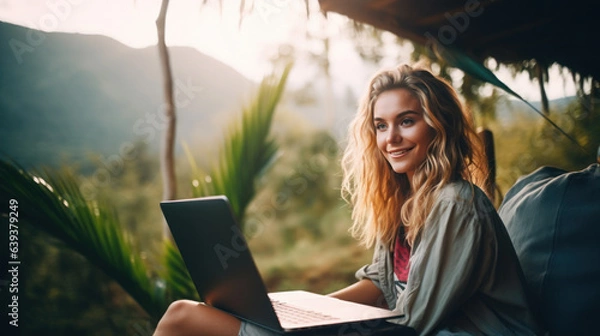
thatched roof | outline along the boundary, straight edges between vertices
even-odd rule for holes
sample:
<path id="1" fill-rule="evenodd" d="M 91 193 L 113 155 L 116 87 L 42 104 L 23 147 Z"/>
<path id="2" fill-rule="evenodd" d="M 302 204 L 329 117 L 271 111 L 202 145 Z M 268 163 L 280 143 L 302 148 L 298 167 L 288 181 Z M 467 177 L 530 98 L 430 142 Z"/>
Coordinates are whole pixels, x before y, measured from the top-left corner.
<path id="1" fill-rule="evenodd" d="M 325 12 L 335 12 L 360 22 L 369 24 L 420 44 L 428 44 L 436 40 L 444 46 L 459 49 L 478 62 L 490 56 L 502 63 L 520 62 L 534 59 L 540 64 L 546 66 L 556 63 L 582 75 L 600 79 L 600 65 L 595 54 L 598 46 L 598 17 L 600 13 L 600 1 L 528 0 L 329 0 L 319 0 L 321 9 Z"/>

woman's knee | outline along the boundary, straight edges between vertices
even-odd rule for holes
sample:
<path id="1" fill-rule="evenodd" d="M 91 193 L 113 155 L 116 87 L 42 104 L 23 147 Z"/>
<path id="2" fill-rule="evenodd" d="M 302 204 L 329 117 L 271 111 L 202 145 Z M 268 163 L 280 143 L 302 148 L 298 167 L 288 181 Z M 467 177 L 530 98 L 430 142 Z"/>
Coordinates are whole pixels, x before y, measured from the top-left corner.
<path id="1" fill-rule="evenodd" d="M 172 302 L 159 322 L 154 336 L 193 335 L 237 335 L 240 327 L 240 321 L 236 318 L 224 312 L 195 301 L 185 300 L 181 300 Z"/>
<path id="2" fill-rule="evenodd" d="M 170 330 L 174 328 L 185 328 L 186 322 L 190 322 L 193 321 L 193 316 L 198 314 L 199 307 L 200 303 L 194 301 L 188 300 L 179 300 L 171 303 L 168 308 L 159 322 L 157 326 L 157 331 L 163 331 Z"/>

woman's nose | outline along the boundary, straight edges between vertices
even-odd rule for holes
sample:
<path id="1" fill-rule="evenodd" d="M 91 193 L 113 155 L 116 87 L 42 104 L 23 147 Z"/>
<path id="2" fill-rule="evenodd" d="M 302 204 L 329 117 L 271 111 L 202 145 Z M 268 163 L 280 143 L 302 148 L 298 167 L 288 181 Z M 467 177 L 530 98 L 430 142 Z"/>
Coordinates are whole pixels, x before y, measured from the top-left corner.
<path id="1" fill-rule="evenodd" d="M 391 128 L 390 129 L 387 138 L 388 143 L 397 143 L 401 142 L 402 138 L 401 133 L 399 129 L 395 127 Z"/>

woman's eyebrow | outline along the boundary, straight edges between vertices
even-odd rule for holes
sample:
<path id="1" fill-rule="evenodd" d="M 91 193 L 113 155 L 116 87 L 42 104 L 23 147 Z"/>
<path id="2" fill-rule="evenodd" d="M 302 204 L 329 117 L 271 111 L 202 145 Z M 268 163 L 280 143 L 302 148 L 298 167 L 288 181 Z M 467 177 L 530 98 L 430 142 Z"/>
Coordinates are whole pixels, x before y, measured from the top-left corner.
<path id="1" fill-rule="evenodd" d="M 395 116 L 394 119 L 396 119 L 404 117 L 405 115 L 412 114 L 419 114 L 419 112 L 411 110 L 407 110 L 400 113 Z M 374 116 L 373 121 L 383 121 L 386 119 L 379 117 L 375 117 Z"/>

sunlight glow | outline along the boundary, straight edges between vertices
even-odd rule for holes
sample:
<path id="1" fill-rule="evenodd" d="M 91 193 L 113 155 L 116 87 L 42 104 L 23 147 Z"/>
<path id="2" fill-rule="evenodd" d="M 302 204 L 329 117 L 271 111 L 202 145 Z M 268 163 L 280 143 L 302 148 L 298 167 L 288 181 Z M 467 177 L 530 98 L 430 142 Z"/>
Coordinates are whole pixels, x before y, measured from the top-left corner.
<path id="1" fill-rule="evenodd" d="M 275 56 L 280 45 L 287 42 L 305 54 L 311 53 L 318 54 L 323 52 L 322 45 L 309 42 L 306 37 L 307 31 L 328 35 L 331 39 L 330 50 L 331 73 L 336 94 L 343 93 L 349 86 L 357 93 L 361 92 L 365 83 L 376 68 L 361 59 L 353 48 L 353 42 L 341 31 L 342 23 L 348 18 L 329 14 L 326 25 L 318 12 L 312 13 L 308 19 L 303 1 L 281 0 L 264 0 L 246 1 L 248 8 L 252 2 L 254 9 L 246 8 L 240 26 L 240 0 L 221 1 L 222 9 L 217 1 L 181 0 L 171 0 L 167 20 L 167 45 L 172 46 L 190 46 L 231 66 L 251 80 L 258 81 L 271 70 L 270 60 Z M 155 45 L 157 40 L 155 22 L 162 0 L 0 0 L 0 20 L 48 32 L 58 31 L 106 35 L 134 48 L 141 48 Z M 527 100 L 539 100 L 539 86 L 522 74 L 514 77 L 503 67 L 495 74 Z M 548 97 L 552 99 L 574 94 L 572 81 L 565 80 L 558 67 L 551 67 L 551 80 L 546 86 Z M 388 42 L 385 52 L 386 56 L 379 66 L 392 66 L 399 62 L 409 62 L 410 44 L 399 46 Z M 297 60 L 296 68 L 302 67 L 302 71 L 295 71 L 290 78 L 290 86 L 299 86 L 312 82 L 319 73 L 307 68 L 309 60 Z M 385 32 L 384 39 L 392 41 L 394 36 Z M 310 5 L 317 9 L 318 4 L 313 0 Z"/>
<path id="2" fill-rule="evenodd" d="M 167 20 L 167 44 L 171 46 L 192 46 L 206 54 L 231 65 L 243 74 L 255 80 L 261 78 L 267 70 L 268 66 L 264 60 L 269 53 L 281 43 L 288 40 L 297 26 L 290 22 L 299 22 L 298 17 L 304 15 L 302 2 L 278 1 L 257 1 L 252 12 L 245 14 L 240 26 L 240 1 L 223 1 L 222 11 L 216 1 L 210 1 L 204 5 L 198 0 L 171 0 Z M 131 47 L 141 48 L 155 45 L 157 40 L 155 21 L 160 8 L 161 0 L 106 1 L 102 0 L 2 0 L 0 4 L 0 20 L 47 32 L 74 32 L 86 34 L 97 34 L 109 36 Z"/>

